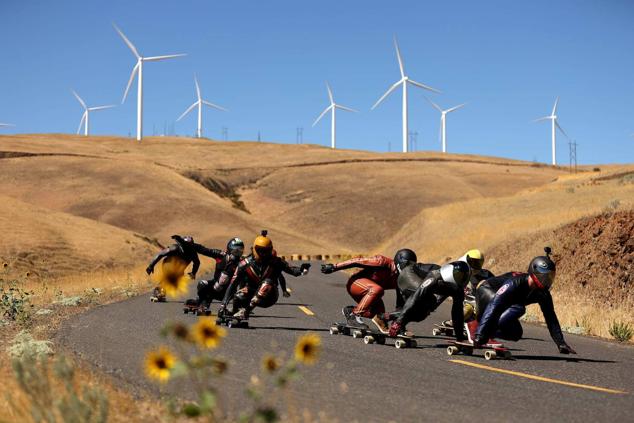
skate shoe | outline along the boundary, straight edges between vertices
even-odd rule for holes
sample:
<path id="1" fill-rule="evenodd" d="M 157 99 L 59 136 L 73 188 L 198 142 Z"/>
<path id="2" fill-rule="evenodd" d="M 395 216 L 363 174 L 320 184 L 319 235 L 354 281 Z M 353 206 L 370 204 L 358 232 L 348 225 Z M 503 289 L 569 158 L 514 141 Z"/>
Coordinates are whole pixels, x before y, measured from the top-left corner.
<path id="1" fill-rule="evenodd" d="M 490 339 L 489 339 L 485 345 L 486 347 L 493 348 L 503 348 L 504 346 L 504 344 L 503 343 L 492 338 Z"/>
<path id="2" fill-rule="evenodd" d="M 243 320 L 247 320 L 249 316 L 249 312 L 248 310 L 244 308 L 240 308 L 237 313 L 234 314 L 233 317 Z"/>
<path id="3" fill-rule="evenodd" d="M 476 320 L 472 320 L 471 322 L 465 323 L 467 335 L 467 340 L 468 338 L 469 342 L 474 342 L 475 336 L 476 331 L 478 327 L 478 323 Z"/>
<path id="4" fill-rule="evenodd" d="M 376 315 L 369 321 L 373 324 L 369 326 L 371 327 L 371 328 L 378 331 L 383 334 L 387 334 L 389 333 L 389 329 L 386 324 L 384 320 L 378 315 Z"/>
<path id="5" fill-rule="evenodd" d="M 442 322 L 441 325 L 445 326 L 449 328 L 453 328 L 453 324 L 452 320 L 446 320 Z"/>

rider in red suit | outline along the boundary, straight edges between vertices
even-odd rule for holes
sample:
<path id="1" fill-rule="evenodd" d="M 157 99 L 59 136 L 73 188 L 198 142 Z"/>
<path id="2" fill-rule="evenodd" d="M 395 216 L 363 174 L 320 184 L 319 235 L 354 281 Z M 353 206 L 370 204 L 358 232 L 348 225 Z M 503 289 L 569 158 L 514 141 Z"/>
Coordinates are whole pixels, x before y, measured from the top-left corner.
<path id="1" fill-rule="evenodd" d="M 322 265 L 321 272 L 327 274 L 341 270 L 352 268 L 361 268 L 361 270 L 350 277 L 346 286 L 347 291 L 358 304 L 353 308 L 344 308 L 344 313 L 348 319 L 348 323 L 354 326 L 370 326 L 385 334 L 389 331 L 384 319 L 385 311 L 385 306 L 382 299 L 385 290 L 397 290 L 397 308 L 402 307 L 403 302 L 397 289 L 397 282 L 399 271 L 397 264 L 406 250 L 399 250 L 394 259 L 379 255 L 363 258 L 355 258 L 339 263 Z"/>

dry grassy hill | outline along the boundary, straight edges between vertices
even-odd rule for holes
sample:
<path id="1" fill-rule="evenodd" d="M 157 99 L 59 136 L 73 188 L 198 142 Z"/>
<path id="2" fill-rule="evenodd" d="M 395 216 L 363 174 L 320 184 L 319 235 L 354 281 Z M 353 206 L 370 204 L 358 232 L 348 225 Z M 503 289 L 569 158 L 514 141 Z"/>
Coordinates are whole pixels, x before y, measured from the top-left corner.
<path id="1" fill-rule="evenodd" d="M 65 135 L 0 136 L 0 188 L 4 195 L 34 206 L 96 221 L 167 242 L 172 232 L 190 233 L 205 244 L 220 245 L 229 237 L 237 235 L 249 240 L 262 228 L 269 228 L 280 253 L 360 252 L 373 250 L 424 209 L 466 200 L 511 195 L 527 188 L 541 186 L 563 174 L 562 170 L 517 161 L 474 156 L 444 155 L 438 153 L 386 154 L 331 149 L 312 145 L 291 145 L 245 142 L 226 143 L 184 138 L 147 138 L 140 144 L 128 138 L 84 137 Z"/>

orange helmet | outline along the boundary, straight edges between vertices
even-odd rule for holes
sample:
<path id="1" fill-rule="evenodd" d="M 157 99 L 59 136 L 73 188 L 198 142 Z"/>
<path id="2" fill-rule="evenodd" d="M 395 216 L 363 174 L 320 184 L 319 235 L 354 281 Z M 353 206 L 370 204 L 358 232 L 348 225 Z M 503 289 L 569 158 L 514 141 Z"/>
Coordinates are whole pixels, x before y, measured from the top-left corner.
<path id="1" fill-rule="evenodd" d="M 267 237 L 268 231 L 266 230 L 262 230 L 260 236 L 256 237 L 254 241 L 253 248 L 253 254 L 256 260 L 265 260 L 272 256 L 273 252 L 273 244 L 270 238 Z"/>

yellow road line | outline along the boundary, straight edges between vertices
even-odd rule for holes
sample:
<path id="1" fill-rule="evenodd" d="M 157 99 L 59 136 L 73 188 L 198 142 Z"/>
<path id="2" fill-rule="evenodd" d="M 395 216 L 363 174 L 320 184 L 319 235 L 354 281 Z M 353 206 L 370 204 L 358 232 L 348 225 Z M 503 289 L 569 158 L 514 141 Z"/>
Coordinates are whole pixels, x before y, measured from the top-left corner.
<path id="1" fill-rule="evenodd" d="M 306 314 L 310 316 L 314 316 L 314 314 L 311 310 L 304 306 L 298 306 L 298 308 L 304 312 Z"/>
<path id="2" fill-rule="evenodd" d="M 627 392 L 623 391 L 606 388 L 590 385 L 581 384 L 555 379 L 519 372 L 503 369 L 493 367 L 457 359 L 451 359 L 450 362 L 461 364 L 477 368 L 525 378 L 539 381 L 546 382 L 568 386 L 579 388 L 592 390 L 614 394 L 627 394 Z"/>

